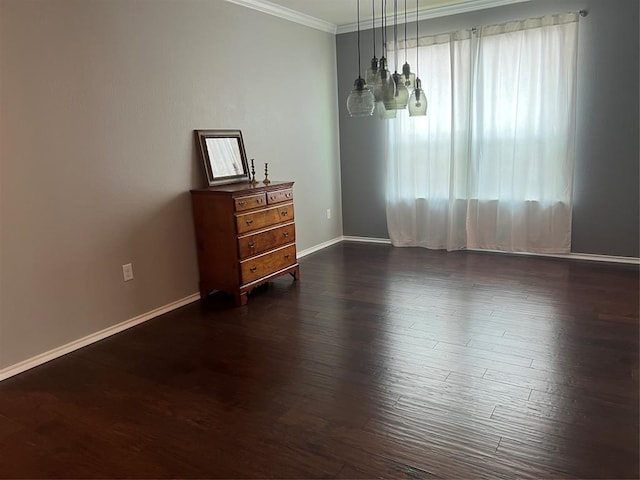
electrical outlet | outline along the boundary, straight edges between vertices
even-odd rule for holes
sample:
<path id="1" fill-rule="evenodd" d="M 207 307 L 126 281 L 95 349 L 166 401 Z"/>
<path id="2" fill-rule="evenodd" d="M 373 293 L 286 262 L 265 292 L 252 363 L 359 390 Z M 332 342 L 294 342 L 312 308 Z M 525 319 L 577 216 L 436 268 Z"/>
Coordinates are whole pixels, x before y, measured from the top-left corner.
<path id="1" fill-rule="evenodd" d="M 326 215 L 327 219 L 331 219 L 331 209 L 327 209 L 326 211 Z"/>
<path id="2" fill-rule="evenodd" d="M 134 277 L 133 273 L 132 264 L 130 263 L 122 266 L 124 281 L 129 281 L 133 279 Z"/>

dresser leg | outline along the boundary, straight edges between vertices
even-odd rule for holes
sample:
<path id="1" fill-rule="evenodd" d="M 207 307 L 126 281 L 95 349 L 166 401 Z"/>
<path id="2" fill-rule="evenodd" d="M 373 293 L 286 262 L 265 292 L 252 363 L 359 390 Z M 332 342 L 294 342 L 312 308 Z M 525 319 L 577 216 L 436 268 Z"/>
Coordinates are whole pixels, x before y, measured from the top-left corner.
<path id="1" fill-rule="evenodd" d="M 300 278 L 300 274 L 299 265 L 294 271 L 290 272 L 290 274 L 294 279 L 295 280 L 299 280 Z"/>
<path id="2" fill-rule="evenodd" d="M 243 306 L 247 304 L 248 298 L 247 292 L 240 292 L 242 293 L 237 293 L 233 296 L 235 296 L 235 302 L 236 306 Z"/>

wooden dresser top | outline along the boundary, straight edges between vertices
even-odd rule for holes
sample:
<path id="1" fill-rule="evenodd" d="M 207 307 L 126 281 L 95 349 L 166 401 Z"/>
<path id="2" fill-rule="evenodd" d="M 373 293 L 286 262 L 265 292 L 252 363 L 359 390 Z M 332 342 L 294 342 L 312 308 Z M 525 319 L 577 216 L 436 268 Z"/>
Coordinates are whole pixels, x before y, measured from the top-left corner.
<path id="1" fill-rule="evenodd" d="M 292 181 L 273 181 L 268 185 L 266 185 L 259 183 L 253 186 L 249 182 L 245 182 L 226 184 L 191 190 L 191 193 L 203 194 L 212 193 L 237 194 L 239 193 L 244 194 L 258 193 L 270 190 L 282 188 L 291 188 L 295 182 Z"/>

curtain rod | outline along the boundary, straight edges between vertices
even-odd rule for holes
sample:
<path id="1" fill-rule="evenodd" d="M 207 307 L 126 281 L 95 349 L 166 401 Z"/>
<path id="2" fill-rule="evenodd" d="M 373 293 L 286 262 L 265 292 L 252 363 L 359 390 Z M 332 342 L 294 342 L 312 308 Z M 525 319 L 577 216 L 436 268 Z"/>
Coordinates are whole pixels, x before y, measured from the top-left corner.
<path id="1" fill-rule="evenodd" d="M 573 14 L 577 15 L 581 17 L 585 17 L 589 14 L 587 9 L 583 9 L 578 11 L 566 12 L 563 14 Z M 391 41 L 390 44 L 393 50 L 397 50 L 403 47 L 405 41 L 401 41 L 395 42 Z M 445 35 L 450 35 L 466 29 L 462 29 L 462 30 L 446 32 L 439 34 L 431 35 L 427 35 L 427 37 Z M 468 29 L 475 35 L 481 27 L 475 26 Z M 416 41 L 419 39 L 411 39 L 406 41 Z M 557 15 L 563 15 L 562 13 L 560 14 L 554 14 Z M 535 17 L 538 18 L 545 18 L 543 17 Z M 517 19 L 513 21 L 518 21 Z M 505 23 L 510 23 L 509 21 Z"/>

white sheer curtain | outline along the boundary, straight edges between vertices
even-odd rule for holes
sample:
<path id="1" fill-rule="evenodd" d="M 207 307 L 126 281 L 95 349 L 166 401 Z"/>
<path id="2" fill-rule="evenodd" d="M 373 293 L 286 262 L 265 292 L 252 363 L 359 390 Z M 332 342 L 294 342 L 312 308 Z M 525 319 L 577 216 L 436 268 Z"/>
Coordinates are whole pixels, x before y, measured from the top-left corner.
<path id="1" fill-rule="evenodd" d="M 577 14 L 563 14 L 419 39 L 410 43 L 409 59 L 419 55 L 419 74 L 429 101 L 428 117 L 408 117 L 405 113 L 388 122 L 387 221 L 391 240 L 395 246 L 420 246 L 450 250 L 466 248 L 554 253 L 570 251 L 573 166 L 574 162 L 577 37 Z"/>

